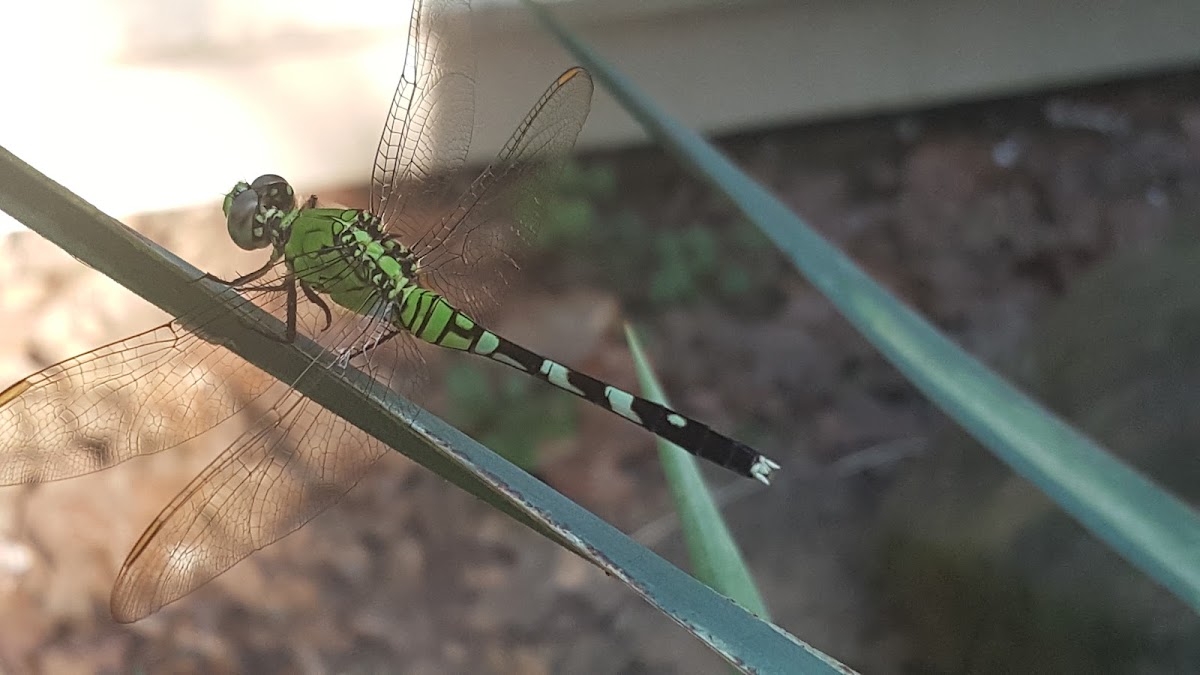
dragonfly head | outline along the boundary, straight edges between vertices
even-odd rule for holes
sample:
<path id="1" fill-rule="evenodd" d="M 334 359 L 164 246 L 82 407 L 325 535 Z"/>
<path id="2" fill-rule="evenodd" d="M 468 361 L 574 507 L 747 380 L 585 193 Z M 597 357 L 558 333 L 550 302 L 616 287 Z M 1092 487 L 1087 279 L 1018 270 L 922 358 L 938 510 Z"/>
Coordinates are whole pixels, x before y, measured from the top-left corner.
<path id="1" fill-rule="evenodd" d="M 223 207 L 230 236 L 239 247 L 249 251 L 271 246 L 274 232 L 279 228 L 284 216 L 296 209 L 296 200 L 293 188 L 279 175 L 267 174 L 256 178 L 251 184 L 241 181 L 225 196 Z"/>

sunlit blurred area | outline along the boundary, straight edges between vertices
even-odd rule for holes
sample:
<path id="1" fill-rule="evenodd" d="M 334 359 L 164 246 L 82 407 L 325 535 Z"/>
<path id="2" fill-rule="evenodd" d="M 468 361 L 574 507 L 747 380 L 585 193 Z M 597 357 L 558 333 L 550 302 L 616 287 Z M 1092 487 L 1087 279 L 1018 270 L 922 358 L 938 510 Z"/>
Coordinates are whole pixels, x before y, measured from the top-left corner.
<path id="1" fill-rule="evenodd" d="M 1191 282 L 1200 253 L 1200 4 L 1193 0 L 1062 2 L 982 0 L 558 0 L 550 11 L 670 115 L 699 132 L 865 270 L 962 347 L 1191 504 L 1200 502 L 1195 401 L 1200 400 L 1200 299 Z M 597 75 L 596 96 L 570 161 L 535 194 L 545 226 L 495 256 L 513 265 L 487 327 L 562 363 L 634 391 L 638 383 L 622 327 L 635 323 L 678 409 L 781 460 L 785 468 L 770 489 L 718 471 L 705 472 L 778 626 L 865 673 L 1191 672 L 1200 659 L 1200 621 L 957 428 L 862 337 L 745 216 L 650 138 Z M 120 626 L 109 615 L 108 594 L 126 556 L 161 509 L 270 406 L 241 383 L 243 363 L 224 362 L 242 413 L 182 447 L 67 481 L 0 487 L 0 672 L 722 673 L 728 665 L 624 585 L 397 453 L 389 453 L 338 505 L 147 620 Z M 273 172 L 326 202 L 366 207 L 381 129 L 401 73 L 412 0 L 57 0 L 0 4 L 0 146 L 199 269 L 226 278 L 254 271 L 268 256 L 232 245 L 220 201 L 236 182 Z M 418 402 L 687 571 L 689 555 L 650 433 L 523 374 L 445 349 L 411 361 L 426 374 Z M 158 326 L 170 317 L 0 212 L 0 389 L 60 360 Z M 443 46 L 475 64 L 473 125 L 469 153 L 447 184 L 469 186 L 549 85 L 576 60 L 515 0 L 473 0 L 470 40 Z M 196 412 L 170 396 L 152 402 L 178 421 Z"/>
<path id="2" fill-rule="evenodd" d="M 6 147 L 103 210 L 118 217 L 214 202 L 238 178 L 276 171 L 310 190 L 363 184 L 402 56 L 410 1 L 351 0 L 339 3 L 229 0 L 88 2 L 61 0 L 45 3 L 9 3 L 0 12 L 9 31 L 0 48 L 7 65 L 0 73 L 8 102 L 0 109 L 0 135 Z M 1120 0 L 1104 0 L 1082 14 L 1074 5 L 990 2 L 855 3 L 692 0 L 593 2 L 553 2 L 554 10 L 684 122 L 702 130 L 727 132 L 779 123 L 1014 91 L 1044 83 L 1110 76 L 1184 62 L 1194 54 L 1187 2 L 1160 2 L 1145 10 Z M 512 0 L 474 2 L 474 45 L 453 45 L 477 56 L 476 131 L 470 159 L 480 164 L 493 155 L 544 83 L 573 62 L 566 53 Z M 610 147 L 645 142 L 645 133 L 600 90 L 580 146 Z"/>
<path id="3" fill-rule="evenodd" d="M 0 50 L 7 64 L 2 77 L 7 92 L 20 92 L 21 105 L 5 105 L 0 117 L 0 130 L 7 147 L 106 212 L 121 216 L 215 202 L 240 175 L 261 173 L 283 164 L 299 179 L 342 183 L 360 179 L 394 82 L 408 14 L 405 3 L 341 2 L 336 11 L 319 2 L 66 2 L 8 4 L 5 25 L 26 27 L 9 35 Z"/>

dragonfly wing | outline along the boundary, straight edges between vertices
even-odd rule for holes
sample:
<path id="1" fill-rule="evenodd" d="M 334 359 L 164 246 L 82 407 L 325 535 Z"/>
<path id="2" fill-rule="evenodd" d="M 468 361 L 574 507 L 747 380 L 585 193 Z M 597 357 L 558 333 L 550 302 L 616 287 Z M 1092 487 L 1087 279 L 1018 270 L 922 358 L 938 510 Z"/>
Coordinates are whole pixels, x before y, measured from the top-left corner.
<path id="1" fill-rule="evenodd" d="M 227 305 L 207 309 L 45 368 L 0 392 L 0 484 L 6 485 L 57 480 L 101 470 L 137 456 L 159 452 L 189 440 L 225 420 L 257 398 L 270 386 L 272 379 L 227 350 L 205 341 L 193 331 L 235 307 Z M 248 297 L 238 296 L 234 303 L 256 301 L 266 310 L 281 311 L 285 300 L 282 293 L 259 291 Z"/>
<path id="2" fill-rule="evenodd" d="M 544 178 L 554 174 L 573 147 L 590 109 L 593 87 L 591 77 L 583 68 L 574 67 L 561 74 L 531 109 L 494 161 L 473 183 L 452 208 L 421 238 L 410 245 L 420 261 L 421 280 L 472 312 L 483 316 L 495 303 L 494 292 L 503 286 L 504 267 L 513 268 L 520 239 L 533 236 L 545 215 L 545 200 L 537 198 Z"/>
<path id="3" fill-rule="evenodd" d="M 168 505 L 145 531 L 125 561 L 112 592 L 111 610 L 117 621 L 135 621 L 184 596 L 255 551 L 292 532 L 336 502 L 363 477 L 373 463 L 386 451 L 386 445 L 279 381 L 264 400 L 273 403 L 256 423 L 227 448 Z M 419 389 L 426 379 L 425 365 L 410 336 L 391 330 L 389 307 L 368 296 L 357 314 L 334 308 L 337 317 L 330 326 L 313 331 L 312 337 L 322 348 L 301 378 L 314 369 L 338 369 L 344 360 L 372 375 L 374 386 L 410 393 Z"/>
<path id="4" fill-rule="evenodd" d="M 468 0 L 427 0 L 414 3 L 409 26 L 409 35 L 402 72 L 379 142 L 372 177 L 370 211 L 392 226 L 393 232 L 403 237 L 416 238 L 424 228 L 421 224 L 430 211 L 445 203 L 448 181 L 465 160 L 473 133 L 474 65 L 469 47 L 471 42 Z"/>
<path id="5" fill-rule="evenodd" d="M 211 580 L 254 551 L 264 547 L 295 530 L 340 499 L 386 450 L 382 443 L 295 391 L 289 389 L 273 408 L 193 480 L 153 522 L 129 554 L 116 581 L 111 599 L 111 611 L 116 621 L 129 622 L 143 618 Z"/>

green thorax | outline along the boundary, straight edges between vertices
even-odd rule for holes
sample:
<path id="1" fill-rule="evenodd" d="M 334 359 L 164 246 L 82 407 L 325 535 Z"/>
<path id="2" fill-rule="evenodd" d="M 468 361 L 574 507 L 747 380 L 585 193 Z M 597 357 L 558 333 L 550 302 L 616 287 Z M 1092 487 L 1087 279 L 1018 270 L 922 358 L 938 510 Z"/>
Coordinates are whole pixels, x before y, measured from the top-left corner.
<path id="1" fill-rule="evenodd" d="M 283 256 L 298 279 L 316 291 L 327 295 L 337 304 L 359 314 L 369 313 L 380 302 L 402 302 L 403 295 L 415 289 L 415 261 L 406 247 L 382 234 L 375 219 L 362 210 L 330 208 L 306 208 L 298 210 L 287 226 L 286 238 L 283 244 Z"/>
<path id="2" fill-rule="evenodd" d="M 240 182 L 227 194 L 223 206 L 231 239 L 243 250 L 272 249 L 272 261 L 284 260 L 294 279 L 306 290 L 323 294 L 338 305 L 358 314 L 380 320 L 430 343 L 455 349 L 467 349 L 472 342 L 469 336 L 479 332 L 473 319 L 460 312 L 437 292 L 419 286 L 419 263 L 411 250 L 384 234 L 378 219 L 361 210 L 307 206 L 298 209 L 293 188 L 279 175 L 264 174 L 251 183 Z"/>

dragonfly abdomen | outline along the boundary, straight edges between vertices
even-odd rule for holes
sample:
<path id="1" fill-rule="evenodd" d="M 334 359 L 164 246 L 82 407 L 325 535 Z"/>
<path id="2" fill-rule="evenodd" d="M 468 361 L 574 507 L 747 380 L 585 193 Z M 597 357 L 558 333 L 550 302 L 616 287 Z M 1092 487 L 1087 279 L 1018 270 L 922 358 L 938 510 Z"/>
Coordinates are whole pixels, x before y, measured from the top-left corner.
<path id="1" fill-rule="evenodd" d="M 455 308 L 439 294 L 410 282 L 399 293 L 400 299 L 394 304 L 393 323 L 421 340 L 441 347 L 463 351 L 470 350 L 476 335 L 483 330 L 469 317 Z"/>
<path id="2" fill-rule="evenodd" d="M 693 454 L 742 475 L 768 483 L 771 472 L 779 468 L 777 464 L 746 445 L 718 433 L 706 425 L 663 406 L 632 394 L 537 354 L 487 330 L 432 291 L 422 289 L 407 296 L 417 305 L 428 308 L 423 313 L 413 312 L 416 321 L 401 325 L 421 339 L 439 346 L 480 355 L 526 373 L 608 410 L 637 424 Z"/>

